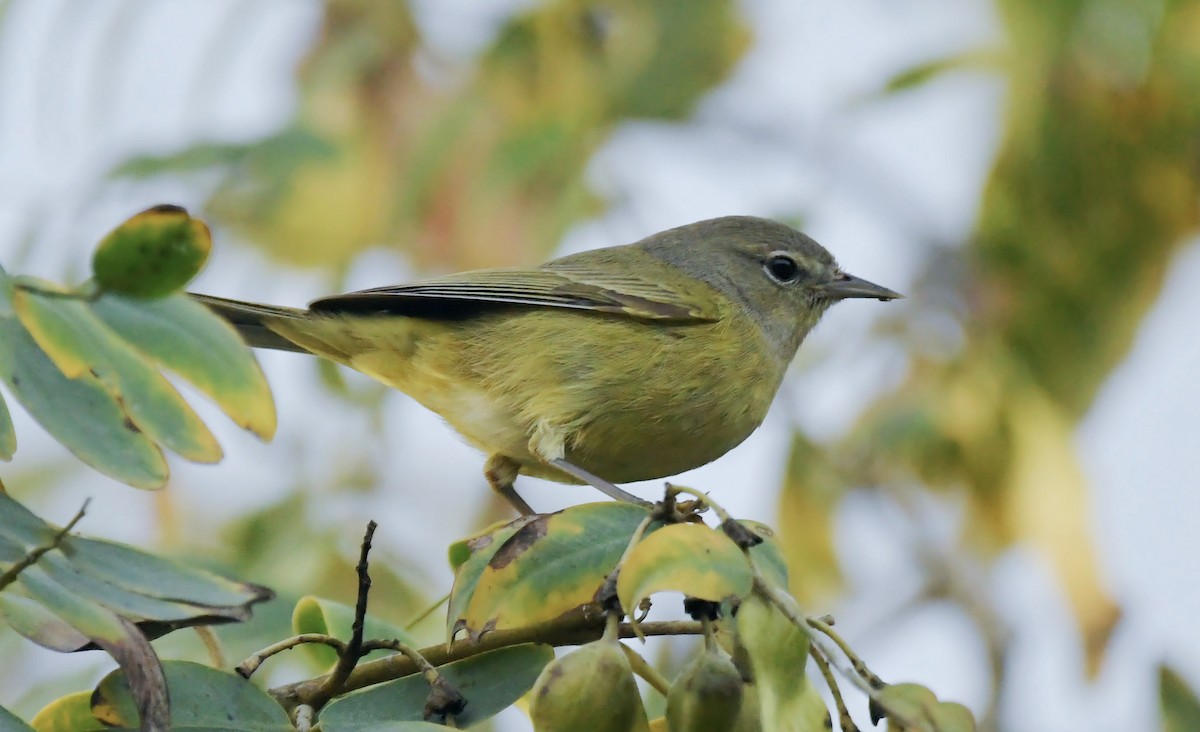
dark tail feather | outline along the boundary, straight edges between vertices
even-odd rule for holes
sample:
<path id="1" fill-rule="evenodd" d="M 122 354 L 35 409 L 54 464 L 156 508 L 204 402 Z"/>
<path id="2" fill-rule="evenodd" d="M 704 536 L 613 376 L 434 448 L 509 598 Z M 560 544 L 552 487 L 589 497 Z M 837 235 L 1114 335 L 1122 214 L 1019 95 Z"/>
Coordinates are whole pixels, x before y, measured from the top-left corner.
<path id="1" fill-rule="evenodd" d="M 257 304 L 199 294 L 189 293 L 193 299 L 210 308 L 213 312 L 233 325 L 248 345 L 253 347 L 304 353 L 311 352 L 275 332 L 268 327 L 267 321 L 293 318 L 302 319 L 307 317 L 307 310 Z"/>

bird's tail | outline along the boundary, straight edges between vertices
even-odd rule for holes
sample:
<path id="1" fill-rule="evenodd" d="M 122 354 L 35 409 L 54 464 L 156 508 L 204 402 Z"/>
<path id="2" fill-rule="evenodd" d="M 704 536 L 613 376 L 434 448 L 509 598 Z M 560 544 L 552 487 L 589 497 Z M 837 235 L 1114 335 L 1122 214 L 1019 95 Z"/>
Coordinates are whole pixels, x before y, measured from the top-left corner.
<path id="1" fill-rule="evenodd" d="M 189 293 L 194 300 L 210 308 L 213 312 L 233 325 L 248 345 L 254 347 L 290 351 L 300 353 L 312 353 L 309 349 L 299 345 L 281 335 L 270 327 L 270 323 L 291 320 L 304 320 L 308 318 L 308 310 L 265 305 L 193 293 Z"/>

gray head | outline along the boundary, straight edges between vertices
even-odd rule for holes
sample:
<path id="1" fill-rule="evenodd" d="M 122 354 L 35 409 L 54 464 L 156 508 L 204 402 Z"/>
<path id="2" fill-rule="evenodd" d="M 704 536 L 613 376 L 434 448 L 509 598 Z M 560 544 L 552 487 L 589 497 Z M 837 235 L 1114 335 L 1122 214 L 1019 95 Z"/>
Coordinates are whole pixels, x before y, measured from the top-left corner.
<path id="1" fill-rule="evenodd" d="M 754 314 L 754 320 L 782 360 L 790 361 L 801 342 L 827 308 L 836 301 L 849 298 L 897 299 L 899 293 L 843 272 L 829 252 L 806 235 L 786 225 L 767 219 L 745 216 L 728 216 L 694 223 L 655 234 L 639 243 L 647 252 L 713 287 Z"/>

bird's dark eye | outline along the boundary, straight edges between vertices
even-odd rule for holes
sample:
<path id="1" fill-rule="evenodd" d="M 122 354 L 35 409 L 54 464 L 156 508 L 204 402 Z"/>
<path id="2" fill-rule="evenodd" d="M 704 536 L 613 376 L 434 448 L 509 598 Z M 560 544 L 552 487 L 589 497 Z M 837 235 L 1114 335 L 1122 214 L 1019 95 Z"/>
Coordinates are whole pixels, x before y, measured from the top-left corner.
<path id="1" fill-rule="evenodd" d="M 797 280 L 801 274 L 801 268 L 792 257 L 785 254 L 772 254 L 763 267 L 771 278 L 780 283 L 788 283 Z"/>

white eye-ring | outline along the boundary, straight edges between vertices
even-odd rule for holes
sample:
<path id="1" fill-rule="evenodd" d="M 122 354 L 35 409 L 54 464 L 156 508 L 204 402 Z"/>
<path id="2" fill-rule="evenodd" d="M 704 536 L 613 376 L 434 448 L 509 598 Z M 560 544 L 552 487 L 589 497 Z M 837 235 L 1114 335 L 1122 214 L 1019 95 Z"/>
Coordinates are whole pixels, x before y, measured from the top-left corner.
<path id="1" fill-rule="evenodd" d="M 774 280 L 780 283 L 788 283 L 796 281 L 802 275 L 802 269 L 792 257 L 785 253 L 773 253 L 764 264 L 764 270 Z"/>

